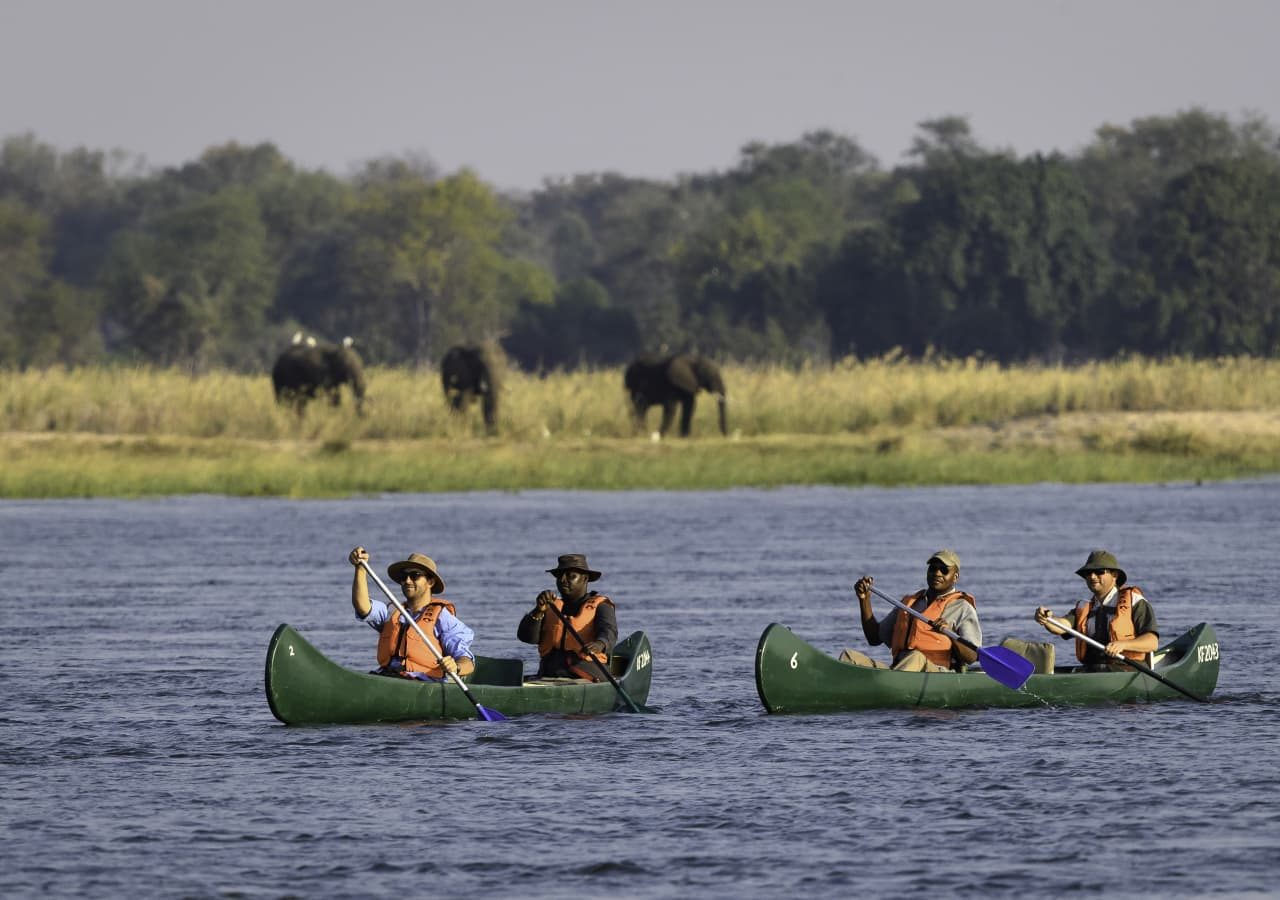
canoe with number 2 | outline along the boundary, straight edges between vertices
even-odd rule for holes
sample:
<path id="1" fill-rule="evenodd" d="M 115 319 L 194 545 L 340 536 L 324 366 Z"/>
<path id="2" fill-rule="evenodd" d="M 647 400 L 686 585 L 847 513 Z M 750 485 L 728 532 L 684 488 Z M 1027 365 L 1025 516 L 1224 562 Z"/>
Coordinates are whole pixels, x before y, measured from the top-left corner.
<path id="1" fill-rule="evenodd" d="M 286 724 L 337 724 L 464 719 L 476 719 L 477 708 L 453 682 L 436 683 L 352 671 L 331 660 L 287 624 L 281 624 L 270 639 L 266 660 L 265 686 L 268 702 L 275 717 Z M 649 695 L 653 661 L 647 635 L 637 631 L 615 646 L 610 669 L 623 691 L 607 681 L 593 683 L 584 679 L 524 678 L 522 660 L 476 656 L 476 670 L 465 679 L 469 690 L 483 707 L 508 717 L 532 713 L 600 714 L 629 708 L 622 691 L 637 704 L 643 704 Z"/>

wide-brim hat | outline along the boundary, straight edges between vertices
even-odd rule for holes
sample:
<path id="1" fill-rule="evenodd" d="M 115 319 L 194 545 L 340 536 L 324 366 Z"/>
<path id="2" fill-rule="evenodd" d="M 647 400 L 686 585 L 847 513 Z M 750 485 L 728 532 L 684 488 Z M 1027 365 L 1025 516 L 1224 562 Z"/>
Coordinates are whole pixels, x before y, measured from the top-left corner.
<path id="1" fill-rule="evenodd" d="M 438 572 L 435 561 L 426 555 L 414 552 L 410 554 L 407 559 L 393 563 L 387 568 L 388 576 L 399 583 L 405 570 L 414 569 L 422 571 L 431 577 L 433 584 L 432 593 L 439 593 L 444 590 L 445 582 Z"/>
<path id="2" fill-rule="evenodd" d="M 1085 564 L 1075 571 L 1078 576 L 1085 578 L 1090 571 L 1112 570 L 1117 573 L 1117 586 L 1123 586 L 1127 579 L 1126 573 L 1120 566 L 1116 557 L 1111 553 L 1105 550 L 1098 549 L 1091 552 Z"/>
<path id="3" fill-rule="evenodd" d="M 579 554 L 567 554 L 558 556 L 558 563 L 556 567 L 545 571 L 556 576 L 563 571 L 574 570 L 584 572 L 587 576 L 589 582 L 598 580 L 602 573 L 592 569 L 588 565 L 585 555 Z"/>

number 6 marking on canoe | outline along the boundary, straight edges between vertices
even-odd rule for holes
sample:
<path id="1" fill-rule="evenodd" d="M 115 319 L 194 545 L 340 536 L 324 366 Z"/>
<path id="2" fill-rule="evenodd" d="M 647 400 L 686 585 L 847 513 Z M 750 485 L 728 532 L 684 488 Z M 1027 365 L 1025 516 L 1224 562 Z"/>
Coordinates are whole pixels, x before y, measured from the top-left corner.
<path id="1" fill-rule="evenodd" d="M 798 650 L 797 652 L 792 654 L 790 658 L 789 663 L 790 668 L 794 670 L 798 668 L 798 662 L 797 658 L 798 654 Z"/>

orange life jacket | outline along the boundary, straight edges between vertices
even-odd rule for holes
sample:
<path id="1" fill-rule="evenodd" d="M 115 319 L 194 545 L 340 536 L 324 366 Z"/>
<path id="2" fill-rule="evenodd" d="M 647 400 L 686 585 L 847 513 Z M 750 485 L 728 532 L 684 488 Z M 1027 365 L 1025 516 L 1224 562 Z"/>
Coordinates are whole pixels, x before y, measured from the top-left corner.
<path id="1" fill-rule="evenodd" d="M 388 619 L 381 627 L 377 649 L 378 664 L 386 668 L 396 656 L 402 660 L 404 672 L 423 673 L 433 678 L 444 678 L 446 674 L 436 657 L 411 625 L 403 621 L 401 614 L 393 606 Z M 432 599 L 416 622 L 427 636 L 431 647 L 441 656 L 445 655 L 434 632 L 435 625 L 443 608 L 456 615 L 456 606 L 443 598 L 437 597 Z"/>
<path id="2" fill-rule="evenodd" d="M 1111 641 L 1129 640 L 1135 637 L 1135 632 L 1132 615 L 1133 605 L 1140 599 L 1146 599 L 1137 586 L 1126 586 L 1118 590 L 1116 606 L 1108 624 L 1108 632 Z M 1075 611 L 1076 630 L 1087 634 L 1087 619 L 1096 601 L 1091 597 L 1077 604 Z M 1079 639 L 1075 639 L 1077 659 L 1083 662 L 1091 645 Z M 1132 660 L 1143 661 L 1148 656 L 1144 652 L 1128 650 L 1123 650 L 1122 655 Z"/>
<path id="3" fill-rule="evenodd" d="M 895 621 L 891 644 L 893 659 L 897 660 L 900 654 L 908 650 L 920 650 L 931 663 L 949 668 L 956 668 L 952 653 L 952 640 L 908 613 L 899 610 Z M 976 609 L 976 601 L 972 596 L 960 591 L 953 591 L 937 598 L 920 611 L 927 619 L 936 620 L 941 616 L 943 609 L 956 599 L 963 599 Z M 921 590 L 915 594 L 904 597 L 902 603 L 915 609 L 917 603 L 927 598 L 927 590 Z"/>
<path id="4" fill-rule="evenodd" d="M 607 596 L 593 592 L 584 599 L 577 613 L 572 616 L 565 616 L 580 638 L 581 642 L 562 623 L 560 616 L 553 614 L 543 618 L 538 648 L 540 656 L 544 657 L 555 650 L 578 651 L 584 644 L 592 642 L 596 638 L 595 619 L 596 608 L 603 603 L 615 606 Z M 603 665 L 607 664 L 608 656 L 604 653 L 581 655 L 585 659 L 591 659 Z M 557 597 L 552 603 L 563 616 L 564 602 L 562 598 Z"/>

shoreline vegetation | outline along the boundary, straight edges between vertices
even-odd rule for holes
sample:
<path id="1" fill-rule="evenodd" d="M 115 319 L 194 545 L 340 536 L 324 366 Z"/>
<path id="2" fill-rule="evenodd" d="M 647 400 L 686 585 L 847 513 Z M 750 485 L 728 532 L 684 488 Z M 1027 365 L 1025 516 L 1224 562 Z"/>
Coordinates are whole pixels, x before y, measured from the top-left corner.
<path id="1" fill-rule="evenodd" d="M 503 372 L 498 437 L 486 437 L 477 409 L 460 418 L 447 410 L 436 371 L 369 368 L 365 416 L 357 417 L 347 394 L 338 408 L 316 400 L 301 417 L 274 402 L 269 376 L 120 367 L 0 371 L 0 497 L 11 499 L 156 496 L 194 494 L 323 498 L 398 492 L 551 489 L 716 489 L 794 485 L 889 486 L 1226 480 L 1280 474 L 1280 361 L 1253 358 L 1129 360 L 1073 366 L 1006 366 L 978 359 L 911 361 L 887 358 L 797 368 L 726 365 L 730 436 L 716 432 L 712 399 L 699 393 L 692 438 L 655 440 L 633 430 L 618 368 L 535 375 Z M 649 412 L 648 428 L 656 429 L 660 410 Z"/>

